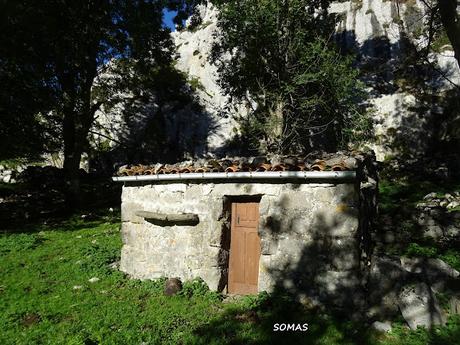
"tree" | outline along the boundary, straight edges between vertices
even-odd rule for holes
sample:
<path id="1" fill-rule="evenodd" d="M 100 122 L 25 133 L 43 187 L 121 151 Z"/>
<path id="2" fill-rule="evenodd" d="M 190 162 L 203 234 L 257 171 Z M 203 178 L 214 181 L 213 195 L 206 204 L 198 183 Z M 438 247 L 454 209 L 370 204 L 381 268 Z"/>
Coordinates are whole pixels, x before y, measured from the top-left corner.
<path id="1" fill-rule="evenodd" d="M 425 10 L 426 23 L 424 32 L 426 33 L 428 43 L 426 49 L 427 54 L 433 49 L 433 43 L 437 40 L 445 41 L 447 39 L 451 45 L 454 51 L 455 57 L 460 68 L 460 10 L 457 9 L 457 0 L 422 0 Z"/>
<path id="2" fill-rule="evenodd" d="M 1 63 L 5 73 L 12 73 L 13 79 L 22 76 L 29 76 L 19 89 L 27 91 L 26 85 L 38 92 L 27 111 L 29 121 L 40 110 L 47 124 L 54 123 L 58 124 L 59 139 L 63 142 L 64 160 L 64 168 L 66 176 L 66 201 L 71 208 L 78 203 L 80 192 L 79 166 L 82 154 L 88 147 L 88 133 L 94 122 L 96 112 L 105 101 L 92 92 L 95 78 L 104 71 L 110 61 L 128 59 L 133 62 L 136 70 L 149 70 L 149 68 L 170 65 L 172 45 L 168 30 L 162 26 L 162 11 L 167 2 L 159 0 L 111 0 L 93 1 L 47 0 L 43 1 L 33 0 L 25 2 L 11 0 L 2 2 L 0 10 L 6 18 L 4 26 L 9 37 L 2 33 Z M 16 82 L 21 85 L 22 79 Z"/>
<path id="3" fill-rule="evenodd" d="M 240 1 L 213 1 L 221 11 L 218 19 L 221 35 L 219 42 L 213 47 L 213 59 L 219 66 L 220 82 L 226 92 L 237 99 L 254 105 L 250 115 L 243 123 L 243 130 L 259 150 L 283 153 L 321 148 L 333 150 L 345 145 L 364 122 L 358 107 L 359 91 L 358 72 L 351 67 L 352 59 L 339 54 L 334 45 L 333 38 L 335 23 L 334 18 L 327 13 L 329 1 L 275 0 L 242 0 Z"/>
<path id="4" fill-rule="evenodd" d="M 457 9 L 457 0 L 438 0 L 438 5 L 440 17 L 442 23 L 445 30 L 446 34 L 449 39 L 454 50 L 455 56 L 460 68 L 460 15 Z"/>

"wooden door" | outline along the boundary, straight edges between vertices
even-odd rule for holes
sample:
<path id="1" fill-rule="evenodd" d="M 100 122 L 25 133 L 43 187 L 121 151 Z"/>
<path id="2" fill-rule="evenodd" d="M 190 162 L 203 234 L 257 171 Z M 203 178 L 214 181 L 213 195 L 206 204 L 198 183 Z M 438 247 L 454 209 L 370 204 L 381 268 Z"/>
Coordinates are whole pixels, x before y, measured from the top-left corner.
<path id="1" fill-rule="evenodd" d="M 229 272 L 228 283 L 228 292 L 235 294 L 253 294 L 258 292 L 258 282 L 260 250 L 260 239 L 258 233 L 259 207 L 259 203 L 255 202 L 232 203 L 232 217 L 230 247 Z"/>

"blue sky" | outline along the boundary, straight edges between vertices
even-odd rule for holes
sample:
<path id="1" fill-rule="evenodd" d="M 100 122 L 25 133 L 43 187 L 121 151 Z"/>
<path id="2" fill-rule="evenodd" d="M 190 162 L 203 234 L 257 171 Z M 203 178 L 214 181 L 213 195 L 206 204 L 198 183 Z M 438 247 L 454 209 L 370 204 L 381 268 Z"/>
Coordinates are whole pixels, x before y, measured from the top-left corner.
<path id="1" fill-rule="evenodd" d="M 163 12 L 164 16 L 163 21 L 165 26 L 171 29 L 171 31 L 175 31 L 175 26 L 173 22 L 173 19 L 177 12 L 176 11 L 172 11 L 164 10 Z"/>

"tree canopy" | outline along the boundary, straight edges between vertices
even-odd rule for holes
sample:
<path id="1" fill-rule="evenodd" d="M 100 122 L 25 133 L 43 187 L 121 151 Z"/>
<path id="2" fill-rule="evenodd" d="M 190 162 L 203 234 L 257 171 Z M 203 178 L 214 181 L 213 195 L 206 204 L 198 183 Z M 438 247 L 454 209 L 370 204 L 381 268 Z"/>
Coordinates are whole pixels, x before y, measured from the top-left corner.
<path id="1" fill-rule="evenodd" d="M 162 23 L 162 12 L 168 2 L 160 0 L 146 0 L 128 1 L 124 0 L 84 1 L 50 0 L 40 1 L 32 0 L 27 2 L 15 1 L 2 1 L 0 11 L 4 17 L 2 27 L 0 64 L 1 78 L 11 84 L 12 93 L 2 94 L 2 119 L 11 122 L 14 116 L 21 122 L 30 124 L 44 119 L 43 124 L 53 129 L 58 143 L 63 143 L 64 159 L 64 167 L 68 180 L 69 200 L 76 199 L 79 187 L 78 172 L 81 157 L 88 145 L 88 132 L 94 121 L 96 112 L 104 102 L 99 96 L 104 94 L 93 92 L 94 81 L 113 60 L 129 59 L 139 72 L 170 65 L 171 61 L 172 44 L 169 33 Z"/>
<path id="2" fill-rule="evenodd" d="M 327 13 L 329 1 L 275 0 L 244 0 L 240 1 L 214 1 L 220 10 L 219 23 L 221 30 L 221 39 L 213 48 L 213 58 L 219 64 L 220 80 L 222 86 L 232 96 L 253 106 L 250 116 L 243 121 L 242 133 L 252 140 L 253 147 L 263 151 L 282 152 L 303 151 L 318 148 L 334 150 L 347 144 L 351 137 L 365 127 L 364 118 L 359 108 L 360 89 L 357 70 L 352 67 L 352 60 L 348 57 L 341 55 L 335 46 L 333 38 L 335 22 L 335 18 Z"/>

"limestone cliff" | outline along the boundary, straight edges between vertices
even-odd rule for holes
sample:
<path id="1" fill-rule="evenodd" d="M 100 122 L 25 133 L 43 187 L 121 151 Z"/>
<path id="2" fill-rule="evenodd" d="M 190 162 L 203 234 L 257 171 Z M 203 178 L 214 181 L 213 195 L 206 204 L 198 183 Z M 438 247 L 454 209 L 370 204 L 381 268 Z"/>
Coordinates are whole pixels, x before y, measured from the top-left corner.
<path id="1" fill-rule="evenodd" d="M 342 46 L 357 53 L 358 65 L 364 71 L 363 79 L 369 87 L 376 139 L 368 144 L 375 150 L 379 160 L 399 154 L 398 150 L 403 146 L 411 147 L 415 151 L 408 154 L 409 158 L 416 158 L 419 153 L 423 153 L 430 142 L 426 139 L 432 134 L 427 129 L 433 121 L 440 121 L 435 117 L 443 111 L 442 105 L 432 99 L 429 105 L 419 97 L 420 89 L 426 89 L 431 96 L 441 96 L 455 84 L 460 85 L 460 71 L 451 49 L 448 45 L 441 47 L 438 53 L 431 54 L 426 58 L 435 63 L 435 70 L 426 72 L 429 78 L 422 83 L 408 88 L 406 84 L 412 82 L 407 75 L 401 76 L 400 70 L 404 68 L 410 70 L 411 66 L 407 66 L 406 56 L 415 50 L 419 51 L 428 44 L 423 31 L 426 18 L 425 7 L 419 0 L 397 1 L 373 0 L 353 0 L 349 1 L 333 3 L 329 11 L 338 15 L 337 30 L 337 39 Z M 200 92 L 200 97 L 212 114 L 219 115 L 230 109 L 237 113 L 242 109 L 233 109 L 230 100 L 223 94 L 217 83 L 216 68 L 207 61 L 216 30 L 216 11 L 210 6 L 203 6 L 199 9 L 202 20 L 201 24 L 191 30 L 187 28 L 180 32 L 173 33 L 178 50 L 178 68 L 200 81 L 203 88 Z M 215 148 L 222 144 L 222 139 L 232 134 L 231 128 L 234 123 L 228 118 L 216 117 L 216 121 L 223 124 L 219 133 L 210 137 L 211 147 Z"/>
<path id="2" fill-rule="evenodd" d="M 434 127 L 438 128 L 448 106 L 447 97 L 454 84 L 460 85 L 460 71 L 449 45 L 438 47 L 438 52 L 428 55 L 426 60 L 434 62 L 432 71 L 427 66 L 417 67 L 407 58 L 415 51 L 420 51 L 427 44 L 423 29 L 426 18 L 424 5 L 418 0 L 395 1 L 377 0 L 352 0 L 332 4 L 329 11 L 338 15 L 337 28 L 337 39 L 342 48 L 353 52 L 357 57 L 357 66 L 362 70 L 362 78 L 368 87 L 370 96 L 369 102 L 374 124 L 375 138 L 368 145 L 376 151 L 379 160 L 401 155 L 414 160 L 425 152 L 431 144 L 430 140 Z M 216 9 L 209 5 L 198 7 L 199 24 L 188 23 L 184 29 L 171 33 L 176 46 L 176 68 L 184 73 L 202 108 L 199 112 L 186 107 L 180 110 L 171 106 L 164 129 L 171 136 L 185 130 L 182 139 L 189 155 L 217 154 L 238 130 L 235 116 L 244 116 L 248 112 L 244 106 L 235 103 L 219 88 L 217 68 L 209 60 L 212 45 L 218 34 Z M 453 121 L 459 121 L 459 115 L 454 115 Z M 197 122 L 196 126 L 191 126 L 191 122 Z M 189 148 L 195 144 L 195 149 Z"/>

